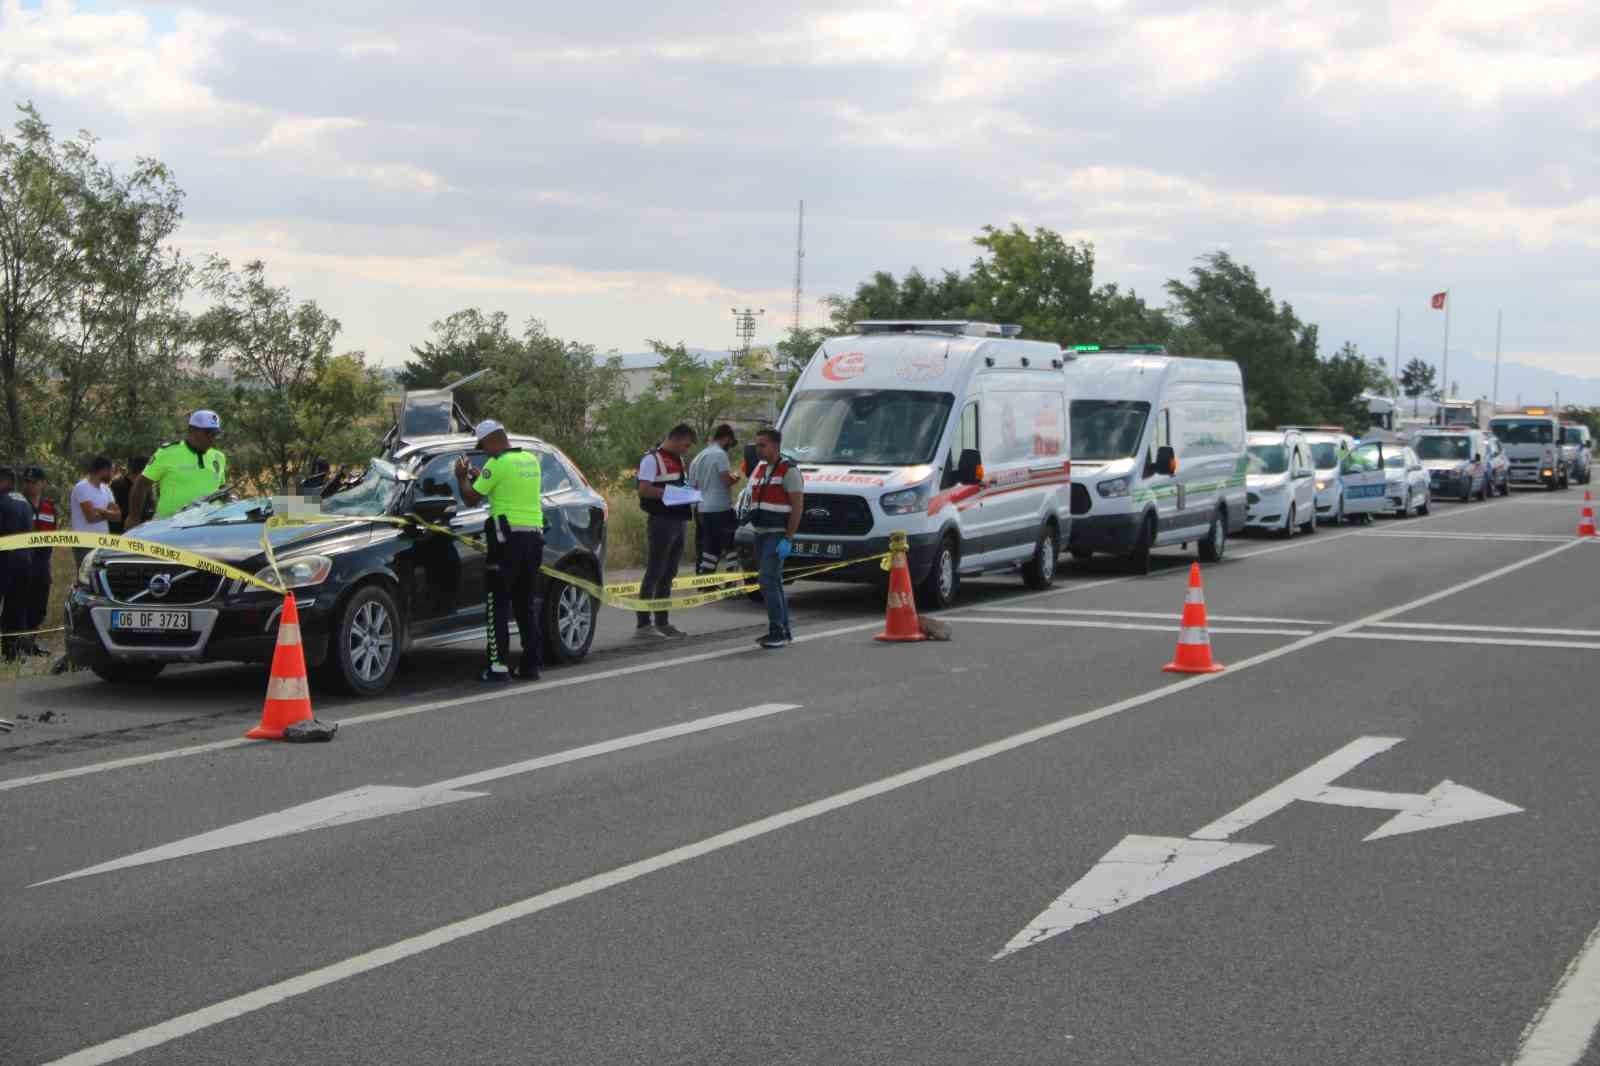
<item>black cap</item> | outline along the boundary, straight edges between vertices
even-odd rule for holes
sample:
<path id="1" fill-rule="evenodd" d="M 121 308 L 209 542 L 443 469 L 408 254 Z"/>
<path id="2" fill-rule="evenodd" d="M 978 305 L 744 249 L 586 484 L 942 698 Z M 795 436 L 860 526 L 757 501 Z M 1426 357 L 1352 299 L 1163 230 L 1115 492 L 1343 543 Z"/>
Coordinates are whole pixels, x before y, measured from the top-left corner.
<path id="1" fill-rule="evenodd" d="M 15 481 L 16 477 L 15 470 L 9 466 L 0 466 L 0 480 L 6 480 Z"/>
<path id="2" fill-rule="evenodd" d="M 35 465 L 27 467 L 23 473 L 23 480 L 34 481 L 41 481 L 47 479 L 47 473 L 43 467 Z"/>

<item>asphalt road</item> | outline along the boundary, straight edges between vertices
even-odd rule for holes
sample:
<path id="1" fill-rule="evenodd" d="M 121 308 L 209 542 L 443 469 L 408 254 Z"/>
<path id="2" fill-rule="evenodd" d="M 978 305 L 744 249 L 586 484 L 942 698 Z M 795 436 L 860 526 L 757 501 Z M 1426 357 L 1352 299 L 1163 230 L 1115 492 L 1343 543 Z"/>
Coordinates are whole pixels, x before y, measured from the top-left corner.
<path id="1" fill-rule="evenodd" d="M 1189 560 L 1170 552 L 1151 577 L 1126 577 L 1111 562 L 1067 565 L 1055 590 L 1029 594 L 1014 580 L 970 581 L 947 643 L 875 644 L 882 606 L 859 588 L 809 587 L 795 595 L 797 645 L 759 653 L 763 616 L 743 603 L 682 614 L 690 641 L 634 646 L 628 617 L 608 611 L 593 660 L 530 686 L 483 691 L 468 649 L 419 656 L 383 701 L 317 700 L 319 716 L 347 723 L 331 745 L 237 743 L 259 706 L 260 670 L 180 670 L 141 691 L 60 678 L 9 697 L 64 718 L 5 739 L 0 777 L 0 1062 L 187 1064 L 663 1063 L 1504 1064 L 1551 1066 L 1600 1062 L 1588 1043 L 1600 1002 L 1600 870 L 1600 725 L 1589 702 L 1600 635 L 1600 547 L 1573 539 L 1580 496 L 1573 492 L 1437 507 L 1432 517 L 1233 544 L 1227 561 L 1204 569 L 1218 674 L 1168 675 Z"/>

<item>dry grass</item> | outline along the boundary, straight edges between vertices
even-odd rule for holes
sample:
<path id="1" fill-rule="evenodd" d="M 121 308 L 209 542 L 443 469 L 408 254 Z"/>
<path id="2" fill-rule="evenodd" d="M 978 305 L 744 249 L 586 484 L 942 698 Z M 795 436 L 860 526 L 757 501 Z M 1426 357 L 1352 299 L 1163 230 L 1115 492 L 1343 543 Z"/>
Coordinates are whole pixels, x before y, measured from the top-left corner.
<path id="1" fill-rule="evenodd" d="M 609 508 L 606 565 L 608 571 L 642 569 L 645 561 L 647 516 L 640 508 L 636 491 L 626 486 L 604 490 Z M 691 568 L 699 552 L 692 522 L 687 534 L 683 557 L 685 567 Z"/>
<path id="2" fill-rule="evenodd" d="M 42 626 L 46 629 L 58 629 L 63 623 L 65 597 L 76 577 L 76 566 L 71 548 L 58 548 L 53 551 L 51 571 L 52 579 L 46 616 Z M 16 662 L 0 662 L 0 679 L 10 680 L 47 675 L 53 662 L 65 651 L 64 634 L 57 632 L 35 637 L 39 645 L 51 653 L 49 658 L 41 657 L 23 659 Z"/>

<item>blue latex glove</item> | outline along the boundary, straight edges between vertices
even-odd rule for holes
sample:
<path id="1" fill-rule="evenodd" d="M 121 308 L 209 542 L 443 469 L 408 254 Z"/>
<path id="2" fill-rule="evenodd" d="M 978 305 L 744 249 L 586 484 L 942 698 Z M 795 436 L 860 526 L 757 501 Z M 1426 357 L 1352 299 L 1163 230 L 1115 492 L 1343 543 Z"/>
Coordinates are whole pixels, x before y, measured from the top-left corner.
<path id="1" fill-rule="evenodd" d="M 779 540 L 776 550 L 776 553 L 781 561 L 785 561 L 792 555 L 793 547 L 791 540 L 786 536 Z"/>

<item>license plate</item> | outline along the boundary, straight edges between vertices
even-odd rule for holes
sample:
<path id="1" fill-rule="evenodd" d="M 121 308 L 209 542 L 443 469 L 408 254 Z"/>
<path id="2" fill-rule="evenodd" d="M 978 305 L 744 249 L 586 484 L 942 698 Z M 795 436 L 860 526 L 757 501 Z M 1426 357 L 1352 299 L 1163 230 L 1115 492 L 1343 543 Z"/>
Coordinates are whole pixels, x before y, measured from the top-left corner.
<path id="1" fill-rule="evenodd" d="M 190 613 L 186 611 L 120 610 L 112 612 L 111 628 L 121 630 L 170 631 L 184 631 L 190 629 Z"/>
<path id="2" fill-rule="evenodd" d="M 1382 497 L 1385 491 L 1384 486 L 1379 485 L 1351 486 L 1346 493 L 1352 498 L 1365 498 Z"/>
<path id="3" fill-rule="evenodd" d="M 802 541 L 796 540 L 794 544 L 792 555 L 831 558 L 842 558 L 843 552 L 843 544 L 812 541 Z"/>

